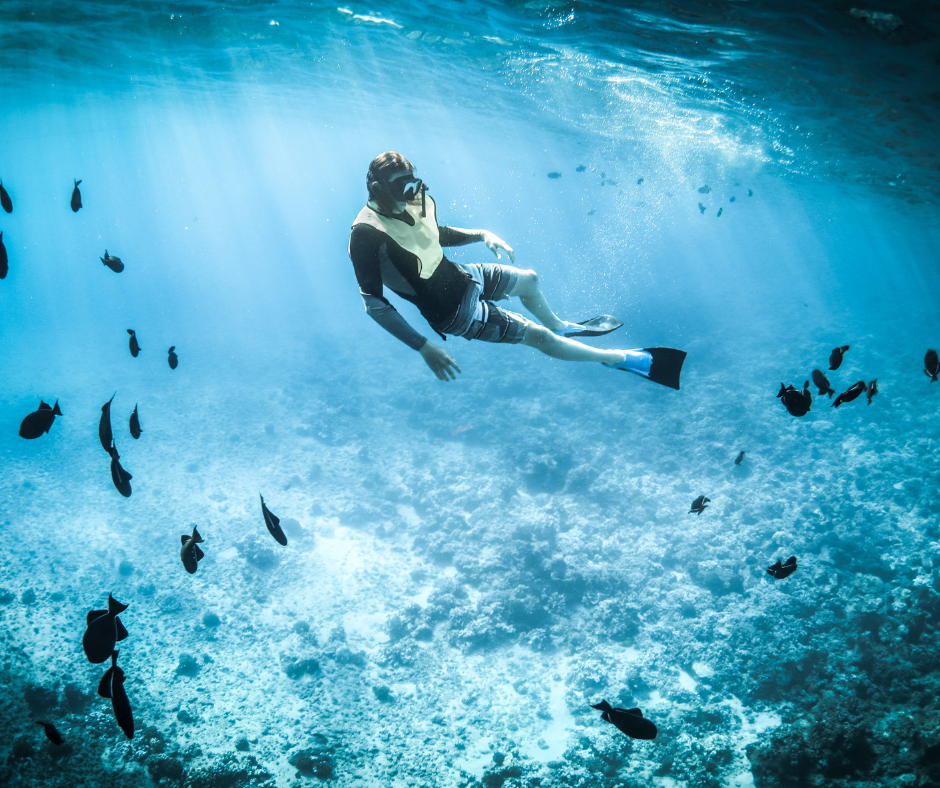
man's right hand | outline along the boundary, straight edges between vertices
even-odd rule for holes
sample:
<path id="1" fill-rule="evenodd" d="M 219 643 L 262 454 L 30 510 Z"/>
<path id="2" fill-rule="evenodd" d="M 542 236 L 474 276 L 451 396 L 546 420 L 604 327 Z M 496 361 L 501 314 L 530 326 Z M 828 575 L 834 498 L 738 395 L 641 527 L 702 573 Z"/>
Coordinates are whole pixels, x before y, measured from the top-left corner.
<path id="1" fill-rule="evenodd" d="M 438 378 L 445 381 L 454 380 L 461 371 L 455 360 L 447 350 L 428 341 L 422 347 L 419 352 L 427 364 Z"/>

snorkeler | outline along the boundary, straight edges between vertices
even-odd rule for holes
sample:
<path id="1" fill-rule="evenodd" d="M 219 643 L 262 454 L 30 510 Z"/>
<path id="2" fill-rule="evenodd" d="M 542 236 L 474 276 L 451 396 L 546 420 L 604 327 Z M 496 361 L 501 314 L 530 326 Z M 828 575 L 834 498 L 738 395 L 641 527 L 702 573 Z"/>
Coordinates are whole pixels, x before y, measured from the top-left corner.
<path id="1" fill-rule="evenodd" d="M 514 263 L 513 249 L 493 233 L 437 225 L 436 207 L 423 182 L 414 175 L 414 166 L 398 152 L 384 152 L 371 161 L 366 180 L 370 198 L 353 223 L 348 247 L 367 313 L 387 331 L 418 352 L 440 380 L 453 380 L 461 370 L 451 354 L 416 331 L 384 297 L 384 286 L 415 305 L 436 333 L 446 340 L 446 334 L 496 343 L 525 344 L 553 357 L 568 361 L 597 361 L 610 368 L 633 372 L 663 385 L 678 389 L 680 372 L 686 353 L 672 348 L 618 349 L 595 349 L 570 337 L 603 335 L 623 325 L 610 315 L 578 323 L 562 321 L 552 310 L 539 287 L 537 272 L 494 263 L 458 265 L 444 257 L 443 248 L 483 241 L 499 260 L 502 249 Z M 495 302 L 517 296 L 539 322 L 499 307 Z"/>

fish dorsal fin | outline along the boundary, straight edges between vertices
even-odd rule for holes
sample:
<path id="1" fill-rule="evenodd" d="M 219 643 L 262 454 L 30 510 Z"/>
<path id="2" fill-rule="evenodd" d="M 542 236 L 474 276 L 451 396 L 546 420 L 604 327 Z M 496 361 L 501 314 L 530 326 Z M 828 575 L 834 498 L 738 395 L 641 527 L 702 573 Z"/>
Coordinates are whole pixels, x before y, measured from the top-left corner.
<path id="1" fill-rule="evenodd" d="M 86 617 L 86 621 L 87 625 L 90 625 L 92 621 L 102 616 L 107 614 L 108 610 L 93 610 L 88 613 Z"/>
<path id="2" fill-rule="evenodd" d="M 119 617 L 115 616 L 116 641 L 121 641 L 127 638 L 129 634 L 124 626 L 121 621 Z"/>
<path id="3" fill-rule="evenodd" d="M 112 665 L 106 672 L 99 683 L 97 692 L 100 697 L 108 699 L 112 698 L 111 687 L 111 680 L 114 669 Z"/>
<path id="4" fill-rule="evenodd" d="M 796 564 L 798 559 L 794 556 L 789 557 L 784 564 L 784 566 L 792 566 Z"/>
<path id="5" fill-rule="evenodd" d="M 41 401 L 38 410 L 50 410 L 53 408 L 46 403 L 42 400 Z"/>
<path id="6" fill-rule="evenodd" d="M 625 713 L 640 717 L 641 719 L 643 716 L 642 711 L 637 707 L 625 711 Z"/>
<path id="7" fill-rule="evenodd" d="M 197 562 L 204 558 L 204 554 L 198 546 L 199 545 L 194 545 L 194 555 Z"/>

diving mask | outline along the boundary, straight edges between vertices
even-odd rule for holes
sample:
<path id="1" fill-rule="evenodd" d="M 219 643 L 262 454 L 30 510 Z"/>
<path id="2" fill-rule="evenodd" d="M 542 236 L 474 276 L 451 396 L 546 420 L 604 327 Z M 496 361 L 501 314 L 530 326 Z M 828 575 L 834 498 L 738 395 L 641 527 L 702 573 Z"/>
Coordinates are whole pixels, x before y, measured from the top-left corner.
<path id="1" fill-rule="evenodd" d="M 410 202 L 420 195 L 426 188 L 421 179 L 417 178 L 410 174 L 389 182 L 388 184 L 390 196 L 398 202 Z"/>

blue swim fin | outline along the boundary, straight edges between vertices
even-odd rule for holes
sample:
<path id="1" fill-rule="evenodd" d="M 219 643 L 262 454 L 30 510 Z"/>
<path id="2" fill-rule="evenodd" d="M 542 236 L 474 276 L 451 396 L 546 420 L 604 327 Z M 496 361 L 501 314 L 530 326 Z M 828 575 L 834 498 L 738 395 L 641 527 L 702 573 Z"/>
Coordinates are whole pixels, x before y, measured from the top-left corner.
<path id="1" fill-rule="evenodd" d="M 610 368 L 633 372 L 654 382 L 678 390 L 680 386 L 680 373 L 687 353 L 677 349 L 659 347 L 627 350 L 625 360 L 615 365 L 603 365 Z"/>

